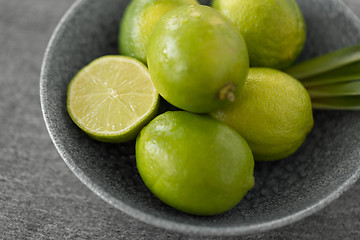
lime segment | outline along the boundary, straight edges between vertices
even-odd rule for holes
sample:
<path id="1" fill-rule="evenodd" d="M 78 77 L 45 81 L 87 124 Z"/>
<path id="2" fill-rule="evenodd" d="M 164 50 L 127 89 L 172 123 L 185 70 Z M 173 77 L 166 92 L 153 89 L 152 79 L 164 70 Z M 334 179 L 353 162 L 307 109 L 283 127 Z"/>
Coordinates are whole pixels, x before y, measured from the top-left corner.
<path id="1" fill-rule="evenodd" d="M 69 85 L 68 91 L 67 106 L 69 114 L 74 122 L 85 132 L 92 137 L 98 140 L 108 142 L 122 142 L 134 139 L 143 126 L 151 120 L 155 115 L 158 108 L 159 96 L 153 85 L 146 67 L 140 62 L 132 58 L 121 56 L 106 56 L 95 60 L 81 70 L 74 78 Z"/>

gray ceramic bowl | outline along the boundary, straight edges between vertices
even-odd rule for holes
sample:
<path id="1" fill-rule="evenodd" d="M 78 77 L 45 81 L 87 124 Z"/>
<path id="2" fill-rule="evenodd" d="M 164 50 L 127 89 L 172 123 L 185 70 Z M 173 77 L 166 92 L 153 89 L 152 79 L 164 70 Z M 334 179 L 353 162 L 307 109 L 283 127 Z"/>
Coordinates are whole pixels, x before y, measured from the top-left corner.
<path id="1" fill-rule="evenodd" d="M 273 163 L 256 163 L 255 171 L 256 185 L 235 208 L 224 214 L 212 217 L 197 217 L 182 213 L 167 206 L 150 193 L 143 183 L 136 169 L 134 153 L 134 142 L 123 144 L 106 144 L 95 141 L 86 136 L 71 120 L 66 111 L 66 95 L 68 83 L 81 68 L 97 57 L 109 54 L 117 54 L 117 41 L 118 25 L 129 0 L 79 0 L 72 6 L 59 23 L 48 45 L 43 64 L 40 86 L 42 110 L 50 136 L 61 156 L 69 167 L 82 182 L 103 199 L 118 209 L 141 221 L 171 230 L 209 235 L 240 235 L 263 231 L 280 227 L 306 217 L 324 207 L 338 197 L 356 181 L 360 174 L 360 112 L 314 111 L 315 126 L 305 143 L 297 153 L 287 159 Z M 300 59 L 306 59 L 338 48 L 360 43 L 360 21 L 342 2 L 335 0 L 298 0 L 307 24 L 308 37 L 305 49 Z"/>

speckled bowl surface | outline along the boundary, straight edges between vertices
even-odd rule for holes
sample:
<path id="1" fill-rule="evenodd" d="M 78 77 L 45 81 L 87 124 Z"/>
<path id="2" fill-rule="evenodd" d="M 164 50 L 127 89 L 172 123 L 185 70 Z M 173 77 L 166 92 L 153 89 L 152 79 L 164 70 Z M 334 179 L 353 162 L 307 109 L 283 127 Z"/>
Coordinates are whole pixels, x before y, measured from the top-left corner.
<path id="1" fill-rule="evenodd" d="M 103 199 L 118 209 L 137 219 L 156 226 L 176 231 L 209 235 L 243 235 L 277 228 L 301 219 L 319 210 L 338 197 L 358 179 L 360 174 L 360 112 L 340 111 L 314 111 L 315 124 L 313 130 L 301 148 L 292 157 L 273 163 L 256 163 L 254 176 L 256 180 L 255 186 L 235 208 L 221 215 L 210 217 L 198 217 L 182 213 L 160 202 L 144 185 L 136 169 L 134 150 L 134 142 L 122 144 L 107 144 L 98 142 L 88 137 L 75 125 L 67 114 L 66 105 L 67 86 L 74 75 L 84 66 L 96 58 L 108 54 L 117 54 L 117 45 L 118 25 L 129 0 L 78 0 L 68 11 L 59 23 L 50 41 L 44 58 L 40 86 L 41 101 L 44 118 L 52 140 L 62 158 L 80 180 Z M 306 59 L 338 48 L 360 43 L 360 20 L 339 0 L 297 0 L 306 20 L 308 37 L 304 52 L 299 59 Z"/>

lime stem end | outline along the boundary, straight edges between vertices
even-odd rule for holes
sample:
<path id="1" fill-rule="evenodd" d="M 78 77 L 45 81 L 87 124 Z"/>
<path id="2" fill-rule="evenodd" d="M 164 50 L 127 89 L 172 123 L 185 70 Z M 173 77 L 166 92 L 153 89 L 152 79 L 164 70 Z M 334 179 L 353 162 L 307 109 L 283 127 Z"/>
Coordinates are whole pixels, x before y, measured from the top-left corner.
<path id="1" fill-rule="evenodd" d="M 219 92 L 219 98 L 220 100 L 224 100 L 226 99 L 230 101 L 231 102 L 235 101 L 235 94 L 236 86 L 231 82 L 229 82 L 222 87 Z"/>

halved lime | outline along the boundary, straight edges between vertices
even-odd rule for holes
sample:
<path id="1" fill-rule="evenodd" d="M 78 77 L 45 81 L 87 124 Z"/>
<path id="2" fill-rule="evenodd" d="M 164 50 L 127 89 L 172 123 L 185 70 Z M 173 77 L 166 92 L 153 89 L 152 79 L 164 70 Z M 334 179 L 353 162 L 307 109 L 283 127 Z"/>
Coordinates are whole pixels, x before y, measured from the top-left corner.
<path id="1" fill-rule="evenodd" d="M 87 134 L 97 140 L 107 142 L 124 142 L 135 138 L 142 127 L 148 123 L 156 114 L 159 103 L 159 96 L 152 83 L 146 66 L 138 60 L 129 57 L 121 56 L 106 56 L 95 60 L 81 70 L 73 79 L 70 83 L 68 88 L 67 103 L 67 108 L 70 116 L 75 123 Z"/>

